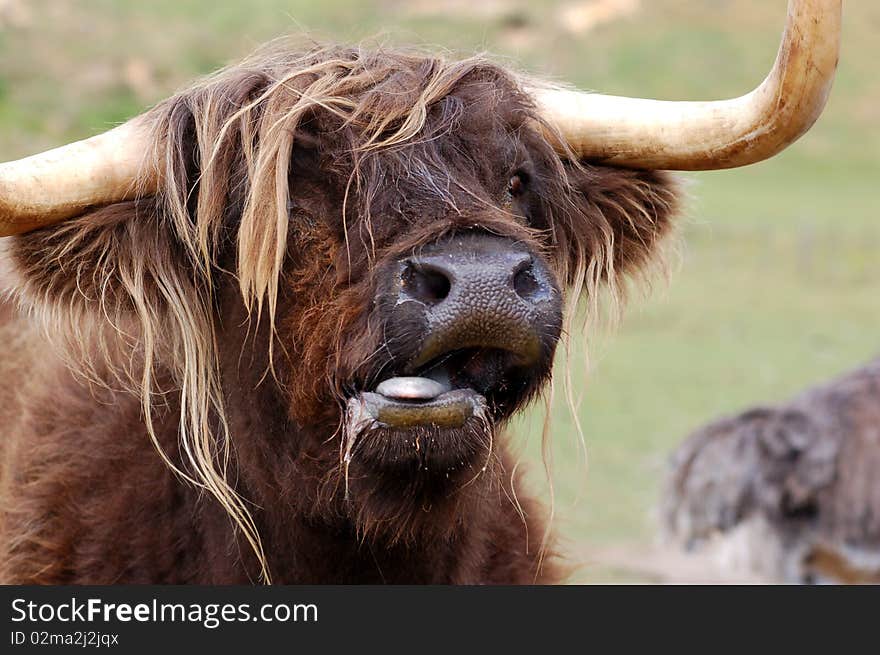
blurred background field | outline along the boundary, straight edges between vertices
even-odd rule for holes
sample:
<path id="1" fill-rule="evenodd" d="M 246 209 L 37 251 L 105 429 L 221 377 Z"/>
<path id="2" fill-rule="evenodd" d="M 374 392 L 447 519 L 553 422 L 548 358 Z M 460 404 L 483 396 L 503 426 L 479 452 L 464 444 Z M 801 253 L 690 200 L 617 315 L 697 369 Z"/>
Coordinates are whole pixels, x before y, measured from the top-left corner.
<path id="1" fill-rule="evenodd" d="M 813 131 L 789 151 L 769 162 L 742 170 L 688 175 L 690 196 L 668 284 L 659 278 L 648 294 L 634 293 L 620 327 L 572 339 L 571 373 L 589 459 L 587 469 L 561 386 L 552 411 L 552 457 L 557 529 L 571 558 L 584 563 L 572 579 L 579 582 L 676 580 L 674 572 L 650 573 L 636 561 L 656 540 L 654 513 L 666 455 L 689 431 L 713 417 L 759 403 L 773 402 L 880 354 L 880 224 L 876 196 L 880 179 L 880 4 L 847 1 L 841 69 L 827 110 Z M 589 1 L 407 0 L 251 0 L 243 3 L 208 0 L 0 0 L 0 160 L 7 160 L 101 131 L 131 116 L 193 79 L 242 55 L 270 37 L 304 33 L 318 40 L 419 45 L 460 55 L 486 50 L 524 70 L 605 92 L 673 99 L 711 99 L 740 94 L 756 85 L 772 63 L 785 13 L 785 0 L 597 0 Z M 532 470 L 531 484 L 549 494 L 541 471 L 541 407 L 513 427 Z M 588 339 L 591 365 L 587 376 L 583 364 Z"/>

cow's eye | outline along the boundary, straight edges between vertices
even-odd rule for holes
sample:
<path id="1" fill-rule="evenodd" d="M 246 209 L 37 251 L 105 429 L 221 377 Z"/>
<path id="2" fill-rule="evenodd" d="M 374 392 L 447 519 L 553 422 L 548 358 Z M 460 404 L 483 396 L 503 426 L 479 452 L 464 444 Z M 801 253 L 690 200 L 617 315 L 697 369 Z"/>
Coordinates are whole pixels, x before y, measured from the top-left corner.
<path id="1" fill-rule="evenodd" d="M 518 171 L 509 178 L 507 191 L 511 197 L 518 197 L 525 193 L 528 183 L 528 175 L 522 171 Z"/>

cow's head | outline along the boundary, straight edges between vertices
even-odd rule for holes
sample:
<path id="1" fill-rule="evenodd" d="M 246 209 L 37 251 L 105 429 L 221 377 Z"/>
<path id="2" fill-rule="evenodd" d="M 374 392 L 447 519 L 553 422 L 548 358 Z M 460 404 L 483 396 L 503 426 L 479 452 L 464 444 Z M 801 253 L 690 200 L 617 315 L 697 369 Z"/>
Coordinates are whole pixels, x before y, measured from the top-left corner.
<path id="1" fill-rule="evenodd" d="M 310 457 L 335 456 L 338 486 L 345 485 L 354 507 L 368 497 L 386 521 L 421 509 L 493 468 L 493 429 L 535 395 L 549 378 L 566 302 L 645 265 L 676 207 L 674 185 L 660 169 L 701 170 L 745 165 L 774 155 L 808 129 L 824 105 L 836 63 L 840 0 L 792 0 L 785 41 L 773 72 L 759 89 L 735 101 L 676 103 L 587 95 L 529 81 L 482 59 L 454 62 L 418 55 L 332 48 L 297 53 L 276 44 L 165 102 L 108 134 L 0 167 L 0 221 L 6 234 L 29 233 L 12 246 L 26 297 L 63 321 L 81 321 L 67 334 L 90 335 L 89 355 L 121 348 L 142 358 L 135 369 L 149 423 L 161 365 L 181 392 L 183 433 L 192 443 L 181 450 L 182 468 L 216 494 L 251 535 L 246 509 L 216 469 L 215 433 L 228 434 L 224 414 L 235 394 L 223 386 L 225 334 L 237 334 L 236 366 L 257 368 L 256 384 L 274 384 L 290 422 L 316 437 Z M 263 325 L 268 336 L 265 358 L 247 358 Z M 267 460 L 279 455 L 276 444 L 259 452 Z"/>

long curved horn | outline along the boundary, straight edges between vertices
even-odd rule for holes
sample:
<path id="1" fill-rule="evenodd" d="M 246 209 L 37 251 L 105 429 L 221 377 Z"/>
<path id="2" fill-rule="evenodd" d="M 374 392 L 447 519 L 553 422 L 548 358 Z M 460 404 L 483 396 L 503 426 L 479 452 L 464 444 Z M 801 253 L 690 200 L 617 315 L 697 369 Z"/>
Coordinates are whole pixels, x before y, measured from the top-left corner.
<path id="1" fill-rule="evenodd" d="M 831 88 L 838 61 L 840 43 L 842 0 L 789 0 L 786 28 L 774 67 L 761 85 L 749 94 L 734 99 L 708 102 L 676 102 L 608 96 L 561 89 L 532 89 L 541 116 L 560 131 L 572 152 L 583 158 L 623 167 L 676 170 L 711 170 L 744 166 L 770 158 L 795 141 L 811 127 L 823 110 Z"/>
<path id="2" fill-rule="evenodd" d="M 19 234 L 78 215 L 88 208 L 154 193 L 158 185 L 158 174 L 155 164 L 149 161 L 151 149 L 148 137 L 149 128 L 142 116 L 102 134 L 17 161 L 0 164 L 0 236 Z"/>

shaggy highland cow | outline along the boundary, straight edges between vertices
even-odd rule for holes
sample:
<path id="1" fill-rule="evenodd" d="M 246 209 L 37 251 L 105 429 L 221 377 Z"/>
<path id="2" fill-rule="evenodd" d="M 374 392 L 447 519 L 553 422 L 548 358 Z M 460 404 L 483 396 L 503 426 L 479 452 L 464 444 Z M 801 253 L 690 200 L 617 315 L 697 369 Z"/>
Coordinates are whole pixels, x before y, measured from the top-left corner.
<path id="1" fill-rule="evenodd" d="M 781 406 L 753 408 L 734 416 L 720 419 L 696 431 L 675 451 L 663 500 L 665 529 L 678 541 L 691 549 L 710 543 L 710 550 L 732 554 L 734 565 L 772 581 L 792 583 L 880 583 L 880 358 L 835 380 L 805 392 Z"/>
<path id="2" fill-rule="evenodd" d="M 540 506 L 516 491 L 515 465 L 503 442 L 502 426 L 547 384 L 566 306 L 645 267 L 677 209 L 675 186 L 662 169 L 710 169 L 744 165 L 770 157 L 808 130 L 823 106 L 836 65 L 840 10 L 839 0 L 793 0 L 783 47 L 771 76 L 748 97 L 715 103 L 674 103 L 589 95 L 537 83 L 480 58 L 451 62 L 425 55 L 330 47 L 301 52 L 276 44 L 188 89 L 121 127 L 92 139 L 0 167 L 0 222 L 9 236 L 3 257 L 18 310 L 5 310 L 0 366 L 2 445 L 0 579 L 18 583 L 231 583 L 261 580 L 289 583 L 525 583 L 560 580 Z"/>

